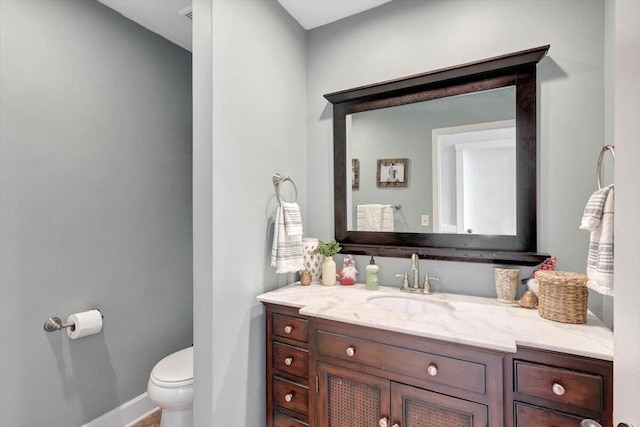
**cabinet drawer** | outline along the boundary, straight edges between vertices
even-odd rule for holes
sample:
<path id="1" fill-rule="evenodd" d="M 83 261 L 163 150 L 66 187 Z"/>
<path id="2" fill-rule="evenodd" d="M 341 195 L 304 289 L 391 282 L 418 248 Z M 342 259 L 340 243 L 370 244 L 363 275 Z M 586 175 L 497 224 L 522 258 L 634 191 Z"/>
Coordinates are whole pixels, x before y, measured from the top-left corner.
<path id="1" fill-rule="evenodd" d="M 485 395 L 486 367 L 482 364 L 393 346 L 322 331 L 318 331 L 318 349 L 320 354 L 374 367 L 387 372 L 392 372 Z"/>
<path id="2" fill-rule="evenodd" d="M 520 403 L 515 403 L 515 427 L 538 427 L 542 426 L 549 427 L 579 427 L 582 420 L 582 418 L 576 417 L 570 415 Z"/>
<path id="3" fill-rule="evenodd" d="M 272 326 L 273 328 L 273 334 L 279 336 L 288 338 L 304 342 L 308 342 L 308 321 L 304 319 L 274 313 Z"/>
<path id="4" fill-rule="evenodd" d="M 524 395 L 536 397 L 593 411 L 602 411 L 603 401 L 603 380 L 601 376 L 575 371 L 519 361 L 515 361 L 515 391 Z"/>
<path id="5" fill-rule="evenodd" d="M 308 377 L 308 351 L 303 349 L 276 342 L 273 343 L 273 368 L 279 370 L 301 377 L 306 378 Z"/>
<path id="6" fill-rule="evenodd" d="M 273 377 L 273 401 L 274 405 L 283 407 L 297 412 L 304 415 L 308 415 L 309 392 L 307 387 L 301 385 L 278 377 Z"/>
<path id="7" fill-rule="evenodd" d="M 308 424 L 302 422 L 293 418 L 283 415 L 279 413 L 275 412 L 274 415 L 273 427 L 308 427 Z"/>

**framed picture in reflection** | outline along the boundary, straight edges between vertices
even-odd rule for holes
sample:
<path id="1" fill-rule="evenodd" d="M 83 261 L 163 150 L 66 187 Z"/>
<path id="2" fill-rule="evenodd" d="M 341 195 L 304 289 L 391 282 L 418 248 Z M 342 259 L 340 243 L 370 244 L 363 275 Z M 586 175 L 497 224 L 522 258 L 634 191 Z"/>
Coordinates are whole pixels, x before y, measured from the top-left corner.
<path id="1" fill-rule="evenodd" d="M 397 159 L 377 159 L 377 187 L 408 187 L 408 168 L 409 158 L 399 158 Z"/>
<path id="2" fill-rule="evenodd" d="M 353 157 L 352 162 L 352 190 L 359 190 L 360 172 L 360 164 L 359 159 Z"/>

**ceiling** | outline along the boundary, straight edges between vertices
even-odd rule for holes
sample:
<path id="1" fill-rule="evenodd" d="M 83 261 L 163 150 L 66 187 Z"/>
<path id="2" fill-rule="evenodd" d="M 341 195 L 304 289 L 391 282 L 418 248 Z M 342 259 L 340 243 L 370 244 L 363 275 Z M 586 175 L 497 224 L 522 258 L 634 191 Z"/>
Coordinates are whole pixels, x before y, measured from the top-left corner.
<path id="1" fill-rule="evenodd" d="M 101 3 L 113 9 L 129 19 L 162 36 L 172 42 L 190 51 L 192 50 L 192 21 L 178 13 L 180 11 L 191 6 L 193 0 L 97 0 Z"/>
<path id="2" fill-rule="evenodd" d="M 172 42 L 190 51 L 192 50 L 192 21 L 178 13 L 191 6 L 192 0 L 98 0 L 99 2 L 148 29 L 162 36 Z M 307 30 L 327 24 L 381 5 L 392 0 L 277 0 L 289 14 L 295 18 L 301 26 Z"/>
<path id="3" fill-rule="evenodd" d="M 381 5 L 392 0 L 277 0 L 298 22 L 301 26 L 307 30 L 327 24 Z"/>

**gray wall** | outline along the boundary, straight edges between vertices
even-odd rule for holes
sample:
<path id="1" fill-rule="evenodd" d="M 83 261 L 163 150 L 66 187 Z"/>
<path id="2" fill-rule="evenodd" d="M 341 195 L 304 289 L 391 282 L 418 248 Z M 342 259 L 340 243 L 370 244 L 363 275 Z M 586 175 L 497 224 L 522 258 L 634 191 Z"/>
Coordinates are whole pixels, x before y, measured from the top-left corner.
<path id="1" fill-rule="evenodd" d="M 589 233 L 577 230 L 586 199 L 597 188 L 594 179 L 596 160 L 604 139 L 604 2 L 597 0 L 443 1 L 413 1 L 397 0 L 369 11 L 310 31 L 308 37 L 308 158 L 315 163 L 313 178 L 308 181 L 308 233 L 326 239 L 333 234 L 332 145 L 332 109 L 323 94 L 477 60 L 546 44 L 551 44 L 550 54 L 538 66 L 539 110 L 539 216 L 538 249 L 558 256 L 558 269 L 585 272 Z M 428 261 L 421 261 L 421 268 L 443 280 L 435 289 L 459 293 L 495 296 L 491 265 Z M 398 284 L 393 274 L 408 271 L 408 259 L 378 259 L 382 284 Z M 602 297 L 591 293 L 589 306 L 597 315 L 602 315 Z M 356 257 L 361 270 L 366 264 L 366 257 Z M 524 268 L 521 277 L 528 277 L 532 269 Z"/>
<path id="2" fill-rule="evenodd" d="M 276 275 L 269 263 L 274 212 L 276 207 L 272 176 L 276 171 L 291 176 L 298 187 L 303 218 L 307 218 L 306 174 L 316 161 L 312 159 L 306 164 L 305 129 L 306 116 L 305 73 L 306 33 L 275 0 L 219 0 L 194 3 L 194 56 L 197 60 L 194 70 L 194 261 L 195 424 L 199 426 L 245 427 L 265 425 L 265 333 L 264 310 L 255 297 L 264 292 L 293 281 L 294 275 Z M 293 200 L 287 186 L 282 193 L 286 200 Z"/>
<path id="3" fill-rule="evenodd" d="M 0 338 L 0 426 L 73 426 L 87 422 L 146 391 L 149 372 L 160 358 L 192 343 L 191 167 L 191 54 L 96 2 L 83 0 L 1 1 L 0 6 L 0 118 L 1 203 Z M 62 332 L 46 334 L 41 327 L 48 316 L 65 316 L 94 307 L 101 308 L 105 317 L 102 333 L 72 341 Z"/>

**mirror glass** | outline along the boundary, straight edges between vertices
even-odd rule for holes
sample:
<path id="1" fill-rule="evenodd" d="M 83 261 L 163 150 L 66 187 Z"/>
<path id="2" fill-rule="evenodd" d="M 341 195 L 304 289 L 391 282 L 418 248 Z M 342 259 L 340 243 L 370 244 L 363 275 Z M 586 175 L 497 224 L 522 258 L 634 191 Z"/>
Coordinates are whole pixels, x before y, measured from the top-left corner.
<path id="1" fill-rule="evenodd" d="M 346 138 L 346 170 L 352 172 L 346 183 L 346 231 L 499 235 L 512 236 L 517 234 L 516 160 L 516 86 L 510 86 L 413 103 L 350 113 L 345 116 Z"/>

